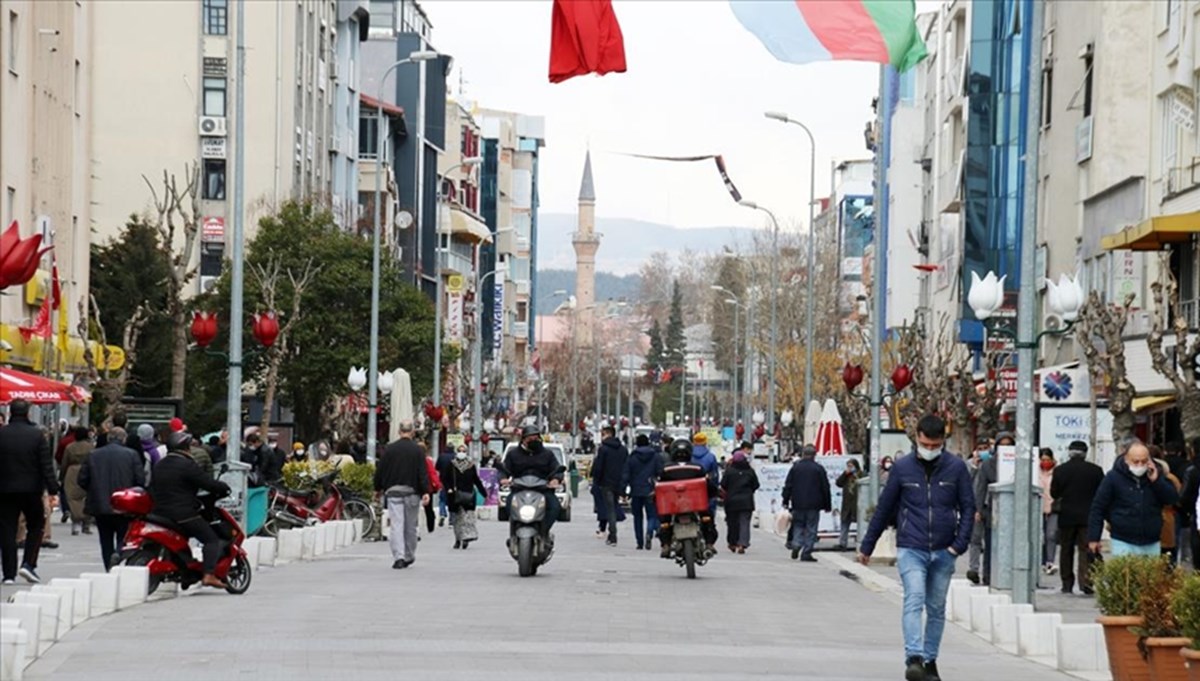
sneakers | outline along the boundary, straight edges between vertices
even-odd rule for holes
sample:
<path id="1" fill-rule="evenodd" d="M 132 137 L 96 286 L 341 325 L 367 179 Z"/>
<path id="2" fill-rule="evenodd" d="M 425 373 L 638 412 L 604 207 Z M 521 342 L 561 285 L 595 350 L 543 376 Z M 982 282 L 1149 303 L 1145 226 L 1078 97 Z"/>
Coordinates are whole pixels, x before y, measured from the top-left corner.
<path id="1" fill-rule="evenodd" d="M 49 540 L 44 540 L 41 545 L 42 548 L 52 549 L 59 549 L 59 543 Z"/>
<path id="2" fill-rule="evenodd" d="M 618 542 L 614 539 L 607 539 L 605 543 L 606 543 L 606 546 L 612 547 L 616 547 Z"/>
<path id="3" fill-rule="evenodd" d="M 15 585 L 15 580 L 13 579 L 4 579 L 0 584 L 7 585 Z"/>
<path id="4" fill-rule="evenodd" d="M 41 582 L 40 578 L 33 567 L 26 565 L 22 565 L 17 573 L 27 582 L 33 584 L 40 584 Z"/>
<path id="5" fill-rule="evenodd" d="M 906 659 L 905 681 L 927 681 L 926 670 L 923 659 L 917 655 Z"/>
<path id="6" fill-rule="evenodd" d="M 440 517 L 438 522 L 438 526 L 441 527 L 445 525 L 446 518 L 443 516 L 441 517 Z"/>
<path id="7" fill-rule="evenodd" d="M 974 585 L 978 585 L 980 582 L 980 576 L 978 570 L 968 570 L 966 574 L 967 579 Z"/>
<path id="8" fill-rule="evenodd" d="M 1080 587 L 1081 592 L 1086 596 L 1094 596 L 1094 589 L 1089 586 L 1084 587 Z"/>
<path id="9" fill-rule="evenodd" d="M 793 548 L 791 551 L 791 560 L 795 560 L 799 557 L 800 553 L 800 549 L 798 548 Z"/>
<path id="10" fill-rule="evenodd" d="M 811 554 L 806 554 L 800 557 L 800 562 L 818 562 L 816 557 Z"/>
<path id="11" fill-rule="evenodd" d="M 941 681 L 936 665 L 936 661 L 930 661 L 925 663 L 924 667 L 925 673 L 924 681 Z"/>
<path id="12" fill-rule="evenodd" d="M 399 559 L 393 562 L 392 569 L 403 569 L 407 567 L 407 563 L 402 559 Z"/>

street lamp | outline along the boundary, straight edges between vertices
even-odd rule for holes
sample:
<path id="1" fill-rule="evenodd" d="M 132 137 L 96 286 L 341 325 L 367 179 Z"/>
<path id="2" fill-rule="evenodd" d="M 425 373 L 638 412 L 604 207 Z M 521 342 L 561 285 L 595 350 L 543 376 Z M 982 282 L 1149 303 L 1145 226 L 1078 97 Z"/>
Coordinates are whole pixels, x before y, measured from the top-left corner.
<path id="1" fill-rule="evenodd" d="M 388 76 L 398 67 L 402 65 L 433 60 L 440 55 L 434 51 L 414 51 L 406 58 L 395 62 L 385 70 L 379 81 L 376 114 L 377 137 L 372 244 L 372 280 L 368 378 L 369 376 L 368 399 L 367 454 L 369 461 L 374 461 L 377 444 L 378 355 L 380 292 L 380 237 L 381 227 L 382 161 L 385 148 L 383 100 L 384 86 Z M 417 178 L 418 183 L 422 182 L 421 178 Z M 424 150 L 418 150 L 419 156 Z"/>
<path id="2" fill-rule="evenodd" d="M 809 233 L 807 249 L 806 316 L 805 402 L 808 403 L 812 398 L 812 387 L 814 356 L 814 309 L 815 249 L 816 236 L 814 211 L 816 202 L 815 191 L 815 163 L 816 149 L 814 136 L 809 128 L 802 123 L 791 118 L 785 113 L 769 111 L 765 113 L 766 118 L 798 126 L 807 134 L 810 144 L 810 180 L 808 225 Z"/>
<path id="3" fill-rule="evenodd" d="M 740 392 L 738 378 L 738 342 L 740 339 L 740 311 L 743 306 L 735 294 L 722 286 L 713 284 L 709 288 L 713 290 L 724 293 L 730 297 L 723 299 L 723 303 L 735 305 L 735 317 L 734 340 L 733 344 L 734 350 L 733 373 L 733 413 L 735 421 L 739 411 L 739 398 Z"/>
<path id="4" fill-rule="evenodd" d="M 566 296 L 569 294 L 566 289 L 560 289 L 541 297 L 535 302 L 534 309 L 536 317 L 535 320 L 535 338 L 539 340 L 542 336 L 542 330 L 540 321 L 543 315 L 537 313 L 540 302 L 549 299 Z M 538 375 L 538 402 L 537 425 L 540 430 L 543 426 L 545 416 L 544 409 L 544 376 L 539 366 Z"/>
<path id="5" fill-rule="evenodd" d="M 498 269 L 482 274 L 476 265 L 477 278 L 475 290 L 474 315 L 475 340 L 472 345 L 472 409 L 471 413 L 472 439 L 472 446 L 477 448 L 480 441 L 480 425 L 486 421 L 482 418 L 482 397 L 481 393 L 482 371 L 482 293 L 484 284 L 487 279 L 493 277 L 503 270 Z M 490 418 L 485 423 L 494 423 Z M 489 427 L 489 432 L 493 429 Z"/>
<path id="6" fill-rule="evenodd" d="M 772 253 L 770 259 L 770 279 L 772 283 L 770 293 L 770 304 L 771 310 L 768 397 L 767 430 L 773 433 L 775 414 L 776 368 L 778 324 L 777 309 L 778 290 L 776 283 L 779 279 L 777 271 L 778 263 L 778 247 L 779 225 L 775 215 L 772 211 L 752 201 L 743 199 L 738 202 L 741 206 L 766 213 L 769 217 L 773 226 L 772 247 Z"/>

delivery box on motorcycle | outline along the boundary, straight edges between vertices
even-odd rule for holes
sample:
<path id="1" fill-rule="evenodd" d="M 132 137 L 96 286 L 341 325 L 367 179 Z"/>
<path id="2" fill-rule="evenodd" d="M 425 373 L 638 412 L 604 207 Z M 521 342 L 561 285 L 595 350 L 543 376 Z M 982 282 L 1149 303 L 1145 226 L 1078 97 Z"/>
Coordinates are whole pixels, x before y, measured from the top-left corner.
<path id="1" fill-rule="evenodd" d="M 655 501 L 659 516 L 671 516 L 686 513 L 708 511 L 707 479 L 702 478 L 663 482 L 657 483 L 655 487 Z"/>

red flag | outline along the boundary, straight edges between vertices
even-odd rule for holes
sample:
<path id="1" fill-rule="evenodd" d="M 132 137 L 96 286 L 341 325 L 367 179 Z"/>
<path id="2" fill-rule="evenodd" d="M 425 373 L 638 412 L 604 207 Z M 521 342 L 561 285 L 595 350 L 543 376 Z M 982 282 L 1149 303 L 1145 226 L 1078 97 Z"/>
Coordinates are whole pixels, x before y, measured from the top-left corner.
<path id="1" fill-rule="evenodd" d="M 51 296 L 47 295 L 43 299 L 38 315 L 32 327 L 18 327 L 18 330 L 23 340 L 28 343 L 33 336 L 45 339 L 50 338 L 52 333 L 51 329 L 50 316 Z"/>
<path id="2" fill-rule="evenodd" d="M 50 298 L 51 296 L 51 309 L 58 310 L 61 306 L 61 288 L 57 265 L 56 255 L 52 254 L 52 276 Z"/>
<path id="3" fill-rule="evenodd" d="M 554 0 L 552 16 L 552 32 L 549 77 L 550 82 L 557 83 L 576 76 L 592 73 L 602 75 L 612 72 L 626 72 L 626 63 L 622 33 L 610 0 Z"/>

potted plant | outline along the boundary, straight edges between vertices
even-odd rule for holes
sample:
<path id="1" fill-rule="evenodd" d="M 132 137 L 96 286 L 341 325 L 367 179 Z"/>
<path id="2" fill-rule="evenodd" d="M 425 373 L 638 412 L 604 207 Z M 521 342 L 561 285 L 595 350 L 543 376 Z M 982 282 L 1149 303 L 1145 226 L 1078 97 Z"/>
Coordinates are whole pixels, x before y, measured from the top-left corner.
<path id="1" fill-rule="evenodd" d="M 1173 612 L 1172 601 L 1182 582 L 1182 574 L 1165 556 L 1155 560 L 1139 595 L 1139 610 L 1143 620 L 1143 624 L 1133 630 L 1139 635 L 1139 646 L 1149 665 L 1151 681 L 1187 681 L 1187 672 L 1179 651 L 1191 642 L 1188 638 L 1182 637 L 1179 624 Z"/>
<path id="2" fill-rule="evenodd" d="M 1189 681 L 1200 681 L 1200 573 L 1194 573 L 1184 579 L 1182 584 L 1172 599 L 1172 611 L 1178 623 L 1181 634 L 1190 639 L 1190 647 L 1181 648 L 1180 653 L 1187 667 Z"/>
<path id="3" fill-rule="evenodd" d="M 1113 681 L 1149 681 L 1150 677 L 1148 664 L 1139 651 L 1138 637 L 1130 628 L 1143 626 L 1144 621 L 1140 613 L 1140 597 L 1142 589 L 1151 576 L 1159 559 L 1143 556 L 1123 556 L 1111 558 L 1093 567 L 1092 573 L 1097 605 L 1101 613 L 1096 621 L 1103 626 Z"/>

